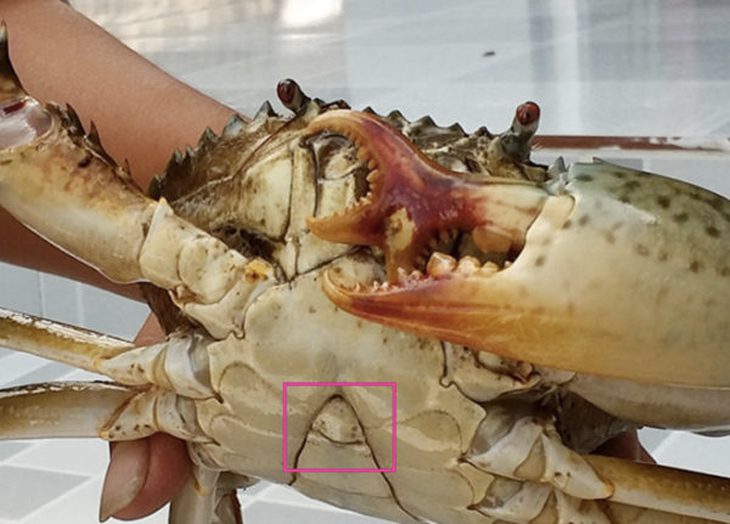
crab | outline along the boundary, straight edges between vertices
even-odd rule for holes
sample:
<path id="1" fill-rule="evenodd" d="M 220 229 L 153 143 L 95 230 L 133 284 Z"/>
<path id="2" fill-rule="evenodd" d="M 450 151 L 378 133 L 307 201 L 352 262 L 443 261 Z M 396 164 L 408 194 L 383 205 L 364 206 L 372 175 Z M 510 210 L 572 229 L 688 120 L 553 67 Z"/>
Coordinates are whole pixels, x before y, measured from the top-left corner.
<path id="1" fill-rule="evenodd" d="M 597 446 L 625 430 L 647 425 L 718 433 L 730 424 L 730 355 L 727 351 L 729 302 L 728 201 L 699 187 L 603 162 L 542 166 L 530 162 L 530 144 L 539 120 L 539 107 L 530 101 L 518 107 L 511 129 L 501 134 L 439 127 L 428 118 L 410 122 L 397 112 L 382 116 L 307 97 L 293 81 L 283 81 L 276 91 L 292 116 L 279 116 L 267 102 L 250 122 L 234 116 L 219 135 L 207 130 L 195 150 L 176 154 L 145 195 L 106 152 L 93 129 L 87 133 L 71 108 L 41 104 L 25 93 L 9 61 L 5 34 L 1 34 L 0 205 L 33 230 L 117 282 L 140 283 L 169 336 L 161 343 L 140 347 L 109 336 L 8 311 L 0 312 L 0 344 L 108 376 L 109 382 L 36 384 L 0 391 L 0 439 L 92 436 L 116 442 L 165 432 L 187 441 L 194 472 L 171 506 L 173 524 L 241 521 L 231 493 L 263 479 L 290 485 L 306 495 L 359 512 L 401 523 L 685 523 L 730 522 L 730 483 L 727 479 L 591 454 Z"/>

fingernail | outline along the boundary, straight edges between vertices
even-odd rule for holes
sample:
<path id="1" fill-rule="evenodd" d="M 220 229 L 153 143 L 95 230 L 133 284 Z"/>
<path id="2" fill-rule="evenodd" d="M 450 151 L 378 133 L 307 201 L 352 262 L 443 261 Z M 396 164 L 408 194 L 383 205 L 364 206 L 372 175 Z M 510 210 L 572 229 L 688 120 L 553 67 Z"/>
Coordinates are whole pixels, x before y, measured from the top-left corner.
<path id="1" fill-rule="evenodd" d="M 104 522 L 116 513 L 127 507 L 137 496 L 144 486 L 149 471 L 149 445 L 147 439 L 118 442 L 114 446 L 111 453 L 111 460 L 106 475 L 102 492 L 99 513 L 99 521 Z"/>

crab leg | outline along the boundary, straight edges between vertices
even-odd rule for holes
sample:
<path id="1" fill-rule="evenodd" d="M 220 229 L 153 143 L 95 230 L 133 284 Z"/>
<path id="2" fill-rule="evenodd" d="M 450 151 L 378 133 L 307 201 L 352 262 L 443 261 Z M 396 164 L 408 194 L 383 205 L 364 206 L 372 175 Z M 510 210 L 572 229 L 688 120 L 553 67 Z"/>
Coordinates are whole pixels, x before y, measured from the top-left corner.
<path id="1" fill-rule="evenodd" d="M 0 345 L 104 375 L 126 386 L 155 386 L 167 389 L 193 399 L 205 399 L 215 396 L 209 381 L 208 356 L 207 347 L 216 341 L 200 335 L 171 336 L 165 341 L 149 346 L 136 347 L 128 342 L 80 328 L 6 310 L 0 308 Z"/>
<path id="2" fill-rule="evenodd" d="M 476 444 L 464 458 L 466 462 L 485 472 L 522 483 L 523 495 L 541 502 L 530 505 L 511 504 L 497 495 L 499 486 L 490 487 L 480 510 L 495 518 L 500 518 L 511 511 L 542 512 L 548 496 L 554 494 L 568 504 L 567 511 L 580 500 L 593 505 L 602 501 L 634 507 L 641 511 L 658 512 L 711 522 L 730 522 L 730 480 L 723 478 L 621 459 L 594 455 L 582 455 L 566 447 L 551 422 L 530 416 L 513 418 L 513 413 L 492 407 L 488 421 L 483 422 L 483 428 L 488 432 L 493 425 L 513 420 L 511 429 L 501 437 L 486 444 L 487 438 L 477 437 Z M 516 521 L 532 521 L 535 515 L 522 514 Z M 661 517 L 646 522 L 665 522 Z M 615 522 L 635 522 L 631 518 Z"/>
<path id="3" fill-rule="evenodd" d="M 0 28 L 0 95 L 5 96 L 0 102 L 0 204 L 20 221 L 54 244 L 99 270 L 111 280 L 126 283 L 148 281 L 169 290 L 173 299 L 188 315 L 202 323 L 212 335 L 222 338 L 231 333 L 241 334 L 242 315 L 248 302 L 273 282 L 273 269 L 265 261 L 247 259 L 221 242 L 176 216 L 164 200 L 155 201 L 145 196 L 125 171 L 106 154 L 93 127 L 87 135 L 72 108 L 62 109 L 53 105 L 45 107 L 25 93 L 9 62 L 5 30 Z"/>
<path id="4" fill-rule="evenodd" d="M 633 506 L 726 523 L 730 522 L 730 480 L 721 477 L 678 470 L 651 464 L 644 464 L 616 458 L 593 455 L 589 455 L 584 457 L 601 477 L 610 481 L 614 488 L 611 501 Z"/>
<path id="5" fill-rule="evenodd" d="M 205 442 L 209 440 L 197 425 L 193 401 L 179 396 L 174 393 L 153 387 L 143 388 L 134 388 L 107 383 L 59 382 L 32 385 L 0 390 L 0 440 L 45 438 L 94 437 L 110 441 L 131 440 L 149 436 L 157 432 L 164 432 L 189 441 Z"/>
<path id="6" fill-rule="evenodd" d="M 209 381 L 207 346 L 211 341 L 202 337 L 176 337 L 152 346 L 135 347 L 123 341 L 65 325 L 16 313 L 0 311 L 0 341 L 3 345 L 102 374 L 114 379 L 115 383 L 81 383 L 67 382 L 39 384 L 0 390 L 0 439 L 59 437 L 98 437 L 108 440 L 128 440 L 147 436 L 162 431 L 189 441 L 208 441 L 197 423 L 195 400 L 214 397 Z"/>
<path id="7" fill-rule="evenodd" d="M 99 371 L 94 365 L 97 360 L 110 358 L 134 348 L 129 342 L 86 330 L 14 312 L 0 308 L 0 345 L 91 371 Z"/>
<path id="8" fill-rule="evenodd" d="M 65 383 L 61 384 L 45 384 L 0 390 L 0 440 L 57 437 L 98 437 L 113 419 L 118 410 L 136 396 L 137 392 L 127 387 L 104 383 Z"/>

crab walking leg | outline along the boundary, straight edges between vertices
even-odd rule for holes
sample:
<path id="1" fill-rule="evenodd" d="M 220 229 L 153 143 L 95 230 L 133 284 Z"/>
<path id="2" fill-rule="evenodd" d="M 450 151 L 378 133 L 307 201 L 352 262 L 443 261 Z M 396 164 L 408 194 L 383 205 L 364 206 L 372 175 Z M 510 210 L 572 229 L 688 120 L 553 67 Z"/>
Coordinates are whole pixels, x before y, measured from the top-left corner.
<path id="1" fill-rule="evenodd" d="M 201 335 L 188 335 L 172 336 L 160 343 L 149 346 L 136 347 L 128 342 L 80 328 L 6 310 L 0 308 L 0 345 L 104 375 L 123 385 L 130 386 L 155 386 L 173 391 L 192 399 L 207 399 L 215 396 L 209 378 L 210 374 L 207 348 L 214 340 Z"/>
<path id="2" fill-rule="evenodd" d="M 627 505 L 652 509 L 725 523 L 730 523 L 730 480 L 715 476 L 678 470 L 672 468 L 634 462 L 616 458 L 591 455 L 584 457 L 602 478 L 609 480 L 615 488 L 610 500 Z"/>
<path id="3" fill-rule="evenodd" d="M 216 524 L 243 524 L 240 503 L 237 496 L 237 489 L 246 489 L 259 481 L 245 476 L 208 468 L 201 463 L 195 452 L 191 449 L 191 456 L 194 462 L 192 472 L 182 489 L 171 501 L 169 520 L 170 524 L 194 524 L 212 522 Z"/>
<path id="4" fill-rule="evenodd" d="M 122 386 L 103 383 L 67 383 L 63 384 L 45 384 L 0 390 L 0 440 L 15 439 L 58 437 L 98 437 L 121 406 L 126 405 L 138 392 Z"/>
<path id="5" fill-rule="evenodd" d="M 189 441 L 205 442 L 209 440 L 197 425 L 194 402 L 171 392 L 156 388 L 137 389 L 108 383 L 59 382 L 25 386 L 0 391 L 0 440 L 17 439 L 84 437 L 99 437 L 108 441 L 131 440 L 148 436 L 157 432 L 164 432 Z"/>
<path id="6" fill-rule="evenodd" d="M 514 413 L 496 406 L 492 406 L 465 461 L 484 472 L 521 483 L 522 497 L 534 501 L 529 504 L 518 504 L 519 496 L 512 502 L 499 495 L 500 485 L 494 485 L 495 492 L 487 495 L 481 511 L 500 519 L 512 514 L 516 522 L 530 521 L 548 506 L 550 496 L 558 497 L 559 513 L 568 515 L 580 501 L 591 504 L 616 503 L 641 509 L 714 522 L 730 523 L 730 480 L 712 476 L 613 458 L 579 454 L 565 446 L 551 421 L 528 416 L 514 418 Z M 493 427 L 511 427 L 498 439 L 488 437 Z M 645 522 L 666 522 L 660 519 Z M 619 519 L 615 522 L 635 522 Z"/>
<path id="7" fill-rule="evenodd" d="M 206 522 L 211 522 L 216 508 L 217 496 L 216 490 L 220 472 L 203 468 L 195 464 L 192 472 L 182 489 L 171 502 L 169 520 L 170 524 L 193 524 Z"/>
<path id="8" fill-rule="evenodd" d="M 155 201 L 147 197 L 134 184 L 124 169 L 116 165 L 103 149 L 94 128 L 86 135 L 72 108 L 64 109 L 51 105 L 44 107 L 24 92 L 9 62 L 4 34 L 0 31 L 0 97 L 5 97 L 0 102 L 0 204 L 20 221 L 57 246 L 96 268 L 111 280 L 122 283 L 148 281 L 169 290 L 173 299 L 187 315 L 199 321 L 214 336 L 222 338 L 231 333 L 240 335 L 243 316 L 248 303 L 273 282 L 273 268 L 260 259 L 249 260 L 213 237 L 176 216 L 165 200 Z"/>
<path id="9" fill-rule="evenodd" d="M 98 333 L 0 308 L 0 345 L 91 371 L 98 371 L 93 364 L 96 360 L 114 357 L 135 347 L 126 341 Z"/>

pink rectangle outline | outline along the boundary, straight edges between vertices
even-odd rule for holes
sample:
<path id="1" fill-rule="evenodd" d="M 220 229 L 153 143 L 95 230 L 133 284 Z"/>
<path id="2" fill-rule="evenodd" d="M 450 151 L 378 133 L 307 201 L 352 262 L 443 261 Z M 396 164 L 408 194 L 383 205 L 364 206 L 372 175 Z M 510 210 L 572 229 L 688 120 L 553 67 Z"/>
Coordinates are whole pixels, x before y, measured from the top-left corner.
<path id="1" fill-rule="evenodd" d="M 397 436 L 396 432 L 397 422 L 396 418 L 397 398 L 397 382 L 283 382 L 283 389 L 282 444 L 283 468 L 283 472 L 331 473 L 347 473 L 396 472 L 397 444 Z M 392 459 L 391 468 L 288 468 L 287 435 L 287 387 L 297 387 L 298 386 L 339 387 L 346 386 L 368 386 L 391 387 L 393 418 L 392 419 Z"/>

